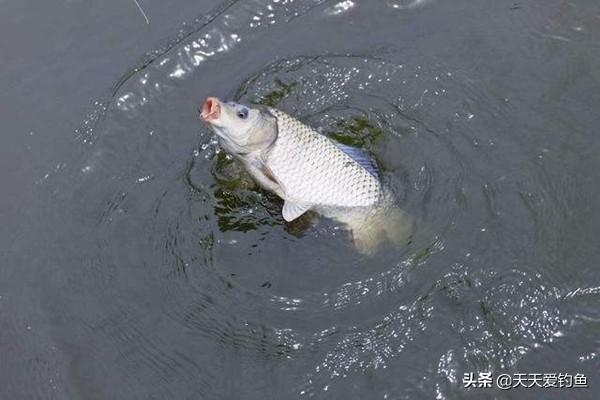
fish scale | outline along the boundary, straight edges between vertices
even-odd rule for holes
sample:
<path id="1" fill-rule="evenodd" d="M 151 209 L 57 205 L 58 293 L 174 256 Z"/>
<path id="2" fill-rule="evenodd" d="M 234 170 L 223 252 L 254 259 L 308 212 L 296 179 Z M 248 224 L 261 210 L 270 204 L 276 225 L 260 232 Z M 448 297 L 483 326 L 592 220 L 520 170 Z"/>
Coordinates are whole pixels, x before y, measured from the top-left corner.
<path id="1" fill-rule="evenodd" d="M 265 164 L 283 189 L 287 200 L 295 203 L 320 207 L 367 207 L 375 205 L 383 197 L 383 191 L 379 180 L 326 137 L 294 118 L 276 109 L 268 109 L 277 118 L 278 135 L 277 139 L 264 157 Z"/>

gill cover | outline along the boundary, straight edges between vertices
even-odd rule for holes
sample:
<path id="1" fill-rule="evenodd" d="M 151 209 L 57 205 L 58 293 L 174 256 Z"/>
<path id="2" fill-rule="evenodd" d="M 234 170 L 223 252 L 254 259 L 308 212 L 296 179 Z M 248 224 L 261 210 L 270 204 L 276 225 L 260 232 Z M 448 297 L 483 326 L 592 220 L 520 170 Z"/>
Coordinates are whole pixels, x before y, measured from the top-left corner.
<path id="1" fill-rule="evenodd" d="M 257 108 L 259 115 L 252 127 L 251 126 L 246 146 L 250 152 L 251 151 L 267 148 L 277 139 L 278 133 L 278 129 L 277 118 L 268 111 L 267 109 Z"/>

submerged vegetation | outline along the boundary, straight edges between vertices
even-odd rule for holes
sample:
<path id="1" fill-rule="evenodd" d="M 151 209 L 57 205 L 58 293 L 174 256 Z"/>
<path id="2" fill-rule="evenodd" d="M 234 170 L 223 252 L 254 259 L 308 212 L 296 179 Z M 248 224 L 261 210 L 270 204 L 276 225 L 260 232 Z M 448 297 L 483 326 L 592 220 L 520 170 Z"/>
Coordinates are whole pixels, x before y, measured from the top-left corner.
<path id="1" fill-rule="evenodd" d="M 275 79 L 275 84 L 278 87 L 260 98 L 257 102 L 260 104 L 271 107 L 275 107 L 286 97 L 291 93 L 293 88 L 298 84 L 294 82 L 289 84 L 284 83 L 279 79 Z"/>
<path id="2" fill-rule="evenodd" d="M 335 140 L 343 144 L 356 147 L 367 147 L 377 140 L 384 133 L 381 129 L 373 124 L 370 120 L 363 116 L 356 116 L 349 120 L 338 121 L 335 127 L 335 131 L 329 132 L 329 136 Z"/>
<path id="3" fill-rule="evenodd" d="M 424 261 L 429 258 L 432 253 L 433 247 L 433 245 L 429 245 L 422 248 L 415 253 L 414 257 L 414 261 L 418 263 Z"/>
<path id="4" fill-rule="evenodd" d="M 233 231 L 245 232 L 257 229 L 261 225 L 273 225 L 278 223 L 269 214 L 260 209 L 259 204 L 268 208 L 272 205 L 263 199 L 257 186 L 239 163 L 224 152 L 219 152 L 214 156 L 212 173 L 216 183 L 213 188 L 213 192 L 216 203 L 214 209 L 220 232 Z"/>

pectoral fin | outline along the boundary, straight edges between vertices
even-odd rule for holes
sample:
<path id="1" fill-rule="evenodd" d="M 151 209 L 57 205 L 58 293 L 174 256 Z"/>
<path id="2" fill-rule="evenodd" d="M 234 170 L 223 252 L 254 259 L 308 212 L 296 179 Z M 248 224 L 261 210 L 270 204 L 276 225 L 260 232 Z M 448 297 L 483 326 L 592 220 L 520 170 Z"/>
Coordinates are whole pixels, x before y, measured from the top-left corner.
<path id="1" fill-rule="evenodd" d="M 286 200 L 283 207 L 282 213 L 285 221 L 290 222 L 296 219 L 310 209 L 310 206 L 296 204 Z"/>

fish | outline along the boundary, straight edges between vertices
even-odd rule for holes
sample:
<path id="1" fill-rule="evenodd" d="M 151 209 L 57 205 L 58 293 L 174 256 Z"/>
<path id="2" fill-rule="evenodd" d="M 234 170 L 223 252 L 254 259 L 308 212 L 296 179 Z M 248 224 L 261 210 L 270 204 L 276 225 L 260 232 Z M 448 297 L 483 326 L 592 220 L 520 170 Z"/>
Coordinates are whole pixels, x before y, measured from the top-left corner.
<path id="1" fill-rule="evenodd" d="M 402 243 L 408 240 L 412 226 L 412 218 L 398 207 L 391 194 L 382 184 L 376 165 L 370 157 L 360 149 L 337 142 L 277 108 L 255 105 L 249 106 L 230 101 L 226 102 L 216 97 L 207 97 L 199 111 L 201 120 L 213 130 L 224 150 L 239 160 L 249 174 L 261 187 L 274 193 L 284 200 L 282 212 L 283 219 L 290 223 L 310 210 L 341 223 L 350 231 L 355 246 L 360 253 L 371 254 L 384 242 Z"/>

